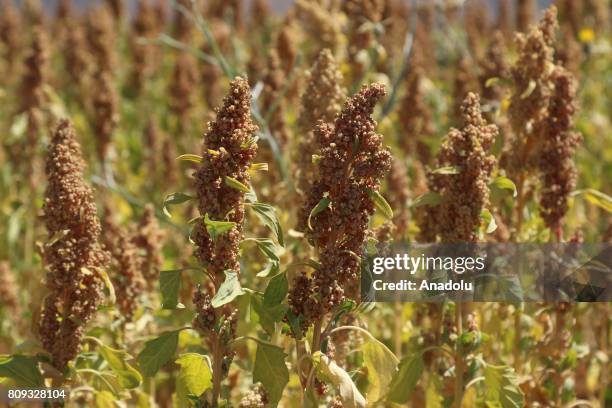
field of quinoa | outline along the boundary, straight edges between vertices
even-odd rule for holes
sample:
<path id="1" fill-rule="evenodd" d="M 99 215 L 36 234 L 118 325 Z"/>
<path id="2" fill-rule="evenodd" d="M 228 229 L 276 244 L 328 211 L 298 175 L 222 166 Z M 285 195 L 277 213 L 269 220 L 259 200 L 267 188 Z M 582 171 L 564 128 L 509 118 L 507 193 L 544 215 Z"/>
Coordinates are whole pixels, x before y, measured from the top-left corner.
<path id="1" fill-rule="evenodd" d="M 0 407 L 399 407 L 433 408 L 612 407 L 611 308 L 610 302 L 369 302 L 362 299 L 360 285 L 365 255 L 388 243 L 612 243 L 612 81 L 611 2 L 607 0 L 559 0 L 545 6 L 533 0 L 297 0 L 279 15 L 266 0 L 111 0 L 81 4 L 0 0 Z M 64 389 L 63 399 L 33 402 L 8 400 L 10 389 Z"/>

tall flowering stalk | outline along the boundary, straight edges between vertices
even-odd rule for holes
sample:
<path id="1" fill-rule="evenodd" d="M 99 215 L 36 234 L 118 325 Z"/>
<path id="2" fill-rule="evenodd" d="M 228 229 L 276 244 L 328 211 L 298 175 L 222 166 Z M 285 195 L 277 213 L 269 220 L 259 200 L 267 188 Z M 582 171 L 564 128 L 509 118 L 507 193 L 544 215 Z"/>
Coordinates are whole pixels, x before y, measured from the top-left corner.
<path id="1" fill-rule="evenodd" d="M 100 222 L 97 216 L 93 189 L 84 182 L 83 175 L 85 164 L 73 127 L 67 119 L 62 119 L 59 123 L 52 137 L 49 147 L 46 164 L 48 183 L 45 193 L 43 212 L 49 240 L 44 250 L 44 262 L 47 272 L 45 283 L 49 293 L 45 296 L 39 331 L 39 335 L 44 348 L 51 354 L 53 365 L 61 371 L 65 370 L 68 364 L 78 353 L 86 324 L 92 319 L 101 300 L 103 285 L 101 275 L 109 260 L 108 253 L 102 250 L 99 241 L 101 230 Z"/>
<path id="2" fill-rule="evenodd" d="M 546 224 L 556 235 L 560 241 L 561 235 L 561 221 L 568 208 L 568 197 L 575 187 L 577 174 L 576 168 L 573 157 L 577 146 L 582 139 L 581 134 L 572 130 L 574 126 L 573 117 L 576 110 L 576 83 L 570 72 L 558 66 L 551 75 L 551 80 L 554 86 L 549 109 L 549 114 L 543 134 L 544 142 L 540 153 L 539 166 L 542 177 L 542 188 L 540 200 L 540 213 Z"/>
<path id="3" fill-rule="evenodd" d="M 304 328 L 315 322 L 315 336 L 313 350 L 319 350 L 321 322 L 327 313 L 342 303 L 346 297 L 358 300 L 357 290 L 359 271 L 359 261 L 368 232 L 368 221 L 375 209 L 369 195 L 378 190 L 382 179 L 391 167 L 391 154 L 382 144 L 382 136 L 375 132 L 376 122 L 370 117 L 376 104 L 385 94 L 384 85 L 375 84 L 364 88 L 347 101 L 333 126 L 320 122 L 316 130 L 316 136 L 321 147 L 317 178 L 309 190 L 299 216 L 301 230 L 305 231 L 307 239 L 316 248 L 321 264 L 310 278 L 304 275 L 297 278 L 290 294 L 290 304 L 295 315 L 304 317 Z M 330 200 L 326 209 L 312 216 L 311 212 L 323 200 Z"/>
<path id="4" fill-rule="evenodd" d="M 0 309 L 4 309 L 15 318 L 15 323 L 17 323 L 17 319 L 20 313 L 19 302 L 17 295 L 18 288 L 14 272 L 7 261 L 0 261 Z"/>
<path id="5" fill-rule="evenodd" d="M 142 44 L 138 41 L 142 39 L 150 39 L 154 37 L 158 28 L 158 17 L 156 11 L 148 0 L 139 0 L 135 17 L 132 24 L 131 48 L 134 61 L 132 77 L 132 81 L 137 92 L 140 92 L 145 83 L 155 68 L 154 63 L 156 56 L 156 51 L 155 47 L 149 44 Z"/>
<path id="6" fill-rule="evenodd" d="M 304 194 L 309 190 L 315 178 L 316 168 L 313 162 L 313 155 L 318 151 L 318 144 L 316 139 L 314 126 L 321 121 L 325 123 L 332 124 L 336 115 L 340 110 L 345 99 L 346 91 L 342 86 L 342 75 L 330 50 L 325 48 L 319 54 L 313 66 L 306 74 L 306 86 L 301 98 L 300 114 L 297 120 L 297 124 L 300 135 L 297 151 L 297 186 L 300 192 Z"/>
<path id="7" fill-rule="evenodd" d="M 431 190 L 441 194 L 444 199 L 442 203 L 432 209 L 433 221 L 423 226 L 435 231 L 442 242 L 448 243 L 463 242 L 476 242 L 478 238 L 478 228 L 481 223 L 481 212 L 490 206 L 488 185 L 492 171 L 496 163 L 495 157 L 489 153 L 498 134 L 497 127 L 486 122 L 481 113 L 479 97 L 473 93 L 468 93 L 461 108 L 463 124 L 461 129 L 451 129 L 444 140 L 437 156 L 436 168 L 453 167 L 459 174 L 438 174 L 432 171 L 428 175 L 428 184 Z"/>
<path id="8" fill-rule="evenodd" d="M 143 214 L 135 230 L 131 236 L 131 242 L 140 250 L 139 259 L 139 268 L 144 278 L 149 290 L 152 290 L 163 264 L 164 260 L 162 249 L 165 237 L 165 233 L 160 227 L 154 212 L 154 207 L 148 203 L 144 209 Z"/>
<path id="9" fill-rule="evenodd" d="M 244 193 L 232 187 L 228 180 L 235 180 L 245 185 L 249 184 L 250 178 L 248 170 L 257 151 L 254 135 L 257 129 L 252 121 L 250 111 L 250 89 L 246 78 L 236 78 L 230 84 L 229 94 L 225 97 L 222 108 L 218 109 L 216 119 L 208 124 L 208 131 L 204 137 L 203 161 L 194 176 L 198 202 L 198 209 L 202 219 L 195 226 L 192 237 L 196 246 L 195 255 L 205 269 L 211 284 L 205 288 L 199 288 L 194 295 L 194 303 L 198 309 L 193 325 L 206 341 L 212 356 L 213 383 L 212 400 L 215 405 L 219 396 L 222 379 L 226 376 L 233 356 L 232 352 L 228 347 L 228 342 L 234 338 L 237 320 L 236 309 L 230 303 L 218 308 L 213 308 L 211 300 L 224 280 L 224 272 L 230 270 L 240 274 L 239 245 L 243 237 L 242 228 L 245 214 L 244 201 Z M 207 229 L 204 219 L 234 223 L 229 230 L 218 236 L 212 236 Z"/>
<path id="10" fill-rule="evenodd" d="M 375 24 L 381 21 L 385 3 L 381 0 L 347 0 L 342 3 L 342 10 L 346 14 L 349 26 L 348 29 L 348 59 L 351 66 L 352 73 L 351 82 L 358 81 L 365 72 L 367 60 L 367 51 L 375 45 L 376 35 L 374 28 Z"/>
<path id="11" fill-rule="evenodd" d="M 20 50 L 22 41 L 20 33 L 22 23 L 20 14 L 16 10 L 12 1 L 8 0 L 4 0 L 1 5 L 0 12 L 0 41 L 4 47 L 3 57 L 5 62 L 7 65 L 7 72 L 9 75 L 13 73 Z"/>

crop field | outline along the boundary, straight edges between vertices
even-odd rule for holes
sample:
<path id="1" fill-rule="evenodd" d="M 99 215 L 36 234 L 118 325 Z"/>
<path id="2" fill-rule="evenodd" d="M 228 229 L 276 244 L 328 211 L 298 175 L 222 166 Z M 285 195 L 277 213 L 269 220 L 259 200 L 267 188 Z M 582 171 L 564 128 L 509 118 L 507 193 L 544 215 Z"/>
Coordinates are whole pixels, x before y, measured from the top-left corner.
<path id="1" fill-rule="evenodd" d="M 282 15 L 266 0 L 111 0 L 85 3 L 0 0 L 0 407 L 291 407 L 540 408 L 612 407 L 611 321 L 612 281 L 612 5 L 609 0 L 559 0 L 543 5 L 534 0 L 299 0 L 285 4 Z M 371 296 L 394 263 L 392 252 L 427 244 L 440 252 L 450 245 L 488 245 L 490 258 L 450 258 L 445 279 L 471 277 L 463 270 L 481 264 L 498 297 L 452 295 L 469 289 L 440 285 L 440 296 L 417 300 L 391 284 L 389 297 Z M 505 264 L 497 254 L 530 247 L 543 263 L 517 259 L 528 269 L 497 275 L 492 268 Z M 594 246 L 604 250 L 579 268 L 565 260 Z M 423 264 L 401 278 L 432 280 L 433 269 Z M 551 271 L 554 261 L 573 273 L 560 278 Z"/>

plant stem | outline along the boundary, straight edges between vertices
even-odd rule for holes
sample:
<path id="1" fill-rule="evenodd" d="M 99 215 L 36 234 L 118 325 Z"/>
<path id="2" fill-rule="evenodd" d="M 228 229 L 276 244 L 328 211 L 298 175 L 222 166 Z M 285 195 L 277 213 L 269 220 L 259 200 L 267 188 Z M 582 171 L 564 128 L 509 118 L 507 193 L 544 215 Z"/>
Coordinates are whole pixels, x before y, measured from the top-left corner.
<path id="1" fill-rule="evenodd" d="M 522 327 L 521 323 L 522 315 L 522 308 L 523 306 L 520 302 L 516 307 L 514 314 L 514 330 L 515 336 L 513 348 L 513 357 L 515 370 L 518 374 L 520 371 L 521 364 L 520 353 L 520 345 L 522 334 Z"/>
<path id="2" fill-rule="evenodd" d="M 215 335 L 213 342 L 212 353 L 213 353 L 212 370 L 213 371 L 212 376 L 213 376 L 212 381 L 212 407 L 217 407 L 220 394 L 222 377 L 223 377 L 223 349 L 221 345 L 219 336 Z"/>
<path id="3" fill-rule="evenodd" d="M 457 346 L 455 352 L 455 389 L 454 404 L 455 408 L 460 408 L 462 403 L 464 388 L 463 380 L 464 364 L 463 357 L 458 346 L 463 330 L 463 310 L 461 301 L 460 300 L 455 303 L 455 322 L 457 330 Z"/>

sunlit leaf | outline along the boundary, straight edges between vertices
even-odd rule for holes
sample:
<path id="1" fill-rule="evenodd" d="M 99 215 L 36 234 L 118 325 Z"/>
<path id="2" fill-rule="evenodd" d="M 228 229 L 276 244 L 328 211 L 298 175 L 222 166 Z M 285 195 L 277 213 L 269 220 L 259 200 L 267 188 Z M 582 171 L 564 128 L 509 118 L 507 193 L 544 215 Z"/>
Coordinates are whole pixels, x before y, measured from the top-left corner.
<path id="1" fill-rule="evenodd" d="M 212 371 L 205 356 L 197 353 L 187 353 L 179 356 L 175 362 L 181 367 L 176 379 L 177 398 L 181 406 L 189 406 L 189 396 L 199 397 L 208 389 L 212 387 Z"/>
<path id="2" fill-rule="evenodd" d="M 284 239 L 282 230 L 274 207 L 268 204 L 256 202 L 248 203 L 248 207 L 252 208 L 255 213 L 262 223 L 272 231 L 275 235 L 280 245 L 284 247 Z"/>
<path id="3" fill-rule="evenodd" d="M 344 408 L 365 408 L 366 404 L 366 400 L 360 392 L 348 373 L 325 355 L 320 352 L 316 352 L 313 356 L 313 361 L 316 371 L 317 376 L 320 380 L 331 384 L 337 388 Z"/>
<path id="4" fill-rule="evenodd" d="M 194 199 L 194 197 L 188 195 L 180 192 L 176 192 L 170 194 L 165 197 L 163 204 L 163 213 L 169 218 L 171 218 L 171 215 L 168 209 L 168 206 L 181 204 L 190 200 Z"/>
<path id="5" fill-rule="evenodd" d="M 444 199 L 439 193 L 433 192 L 429 192 L 424 194 L 417 197 L 412 203 L 412 207 L 417 207 L 425 205 L 436 206 L 442 203 Z"/>
<path id="6" fill-rule="evenodd" d="M 326 196 L 324 196 L 311 211 L 309 215 L 307 223 L 308 223 L 308 227 L 312 230 L 312 226 L 311 221 L 312 217 L 320 213 L 329 207 L 331 200 Z"/>
<path id="7" fill-rule="evenodd" d="M 495 188 L 502 189 L 511 190 L 514 198 L 515 197 L 517 196 L 517 189 L 513 181 L 506 177 L 500 176 L 497 177 L 491 181 L 490 186 Z"/>
<path id="8" fill-rule="evenodd" d="M 132 358 L 126 351 L 113 349 L 99 342 L 98 351 L 107 362 L 112 371 L 116 374 L 118 382 L 123 388 L 132 389 L 137 388 L 142 382 L 142 377 L 140 373 L 125 360 Z"/>
<path id="9" fill-rule="evenodd" d="M 175 353 L 178 345 L 179 334 L 180 330 L 163 333 L 158 337 L 146 342 L 144 348 L 138 356 L 137 360 L 142 373 L 148 377 L 154 376 L 164 364 L 171 360 Z"/>
<path id="10" fill-rule="evenodd" d="M 236 226 L 236 222 L 226 221 L 217 221 L 211 220 L 206 213 L 204 217 L 204 222 L 207 232 L 212 240 L 216 241 L 218 237 L 230 231 Z"/>
<path id="11" fill-rule="evenodd" d="M 242 289 L 236 272 L 231 270 L 226 270 L 225 273 L 226 278 L 219 288 L 212 300 L 211 303 L 214 308 L 218 308 L 228 303 L 232 302 L 235 298 L 244 294 L 244 292 Z"/>
<path id="12" fill-rule="evenodd" d="M 384 344 L 377 340 L 370 338 L 364 345 L 362 349 L 365 367 L 367 368 L 367 377 L 370 385 L 368 389 L 367 396 L 370 402 L 378 401 L 386 395 L 393 378 L 397 370 L 397 366 L 399 362 L 397 358 Z"/>
<path id="13" fill-rule="evenodd" d="M 250 192 L 250 188 L 246 185 L 242 183 L 234 178 L 227 176 L 225 176 L 224 180 L 226 185 L 234 189 L 244 193 L 248 193 Z"/>
<path id="14" fill-rule="evenodd" d="M 203 159 L 203 157 L 198 155 L 192 154 L 184 154 L 177 157 L 177 160 L 182 161 L 188 161 L 196 163 L 201 163 Z"/>
<path id="15" fill-rule="evenodd" d="M 368 195 L 375 206 L 387 219 L 393 219 L 393 211 L 391 207 L 385 199 L 379 192 L 374 190 L 368 189 L 367 191 Z"/>
<path id="16" fill-rule="evenodd" d="M 495 366 L 487 364 L 484 370 L 484 378 L 486 394 L 485 397 L 487 403 L 492 403 L 502 408 L 518 408 L 524 406 L 524 396 L 518 384 L 518 377 L 512 368 L 507 366 Z"/>
<path id="17" fill-rule="evenodd" d="M 421 352 L 417 352 L 404 357 L 399 364 L 399 370 L 395 375 L 390 385 L 390 391 L 387 397 L 388 400 L 399 404 L 406 404 L 412 395 L 421 376 L 424 368 L 424 363 Z"/>
<path id="18" fill-rule="evenodd" d="M 289 380 L 289 371 L 285 363 L 286 355 L 282 348 L 264 343 L 258 343 L 253 371 L 253 382 L 261 382 L 268 395 L 270 406 L 277 406 L 282 396 L 283 391 Z"/>

